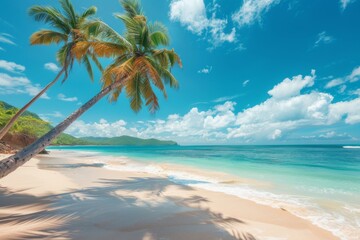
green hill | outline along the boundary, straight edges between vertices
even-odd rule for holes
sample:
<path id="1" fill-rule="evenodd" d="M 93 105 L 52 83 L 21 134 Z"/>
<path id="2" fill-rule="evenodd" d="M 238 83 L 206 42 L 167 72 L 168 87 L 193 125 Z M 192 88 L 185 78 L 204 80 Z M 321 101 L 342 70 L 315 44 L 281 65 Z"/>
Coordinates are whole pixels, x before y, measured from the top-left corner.
<path id="1" fill-rule="evenodd" d="M 54 145 L 117 145 L 130 146 L 128 145 L 137 146 L 149 146 L 172 145 L 177 145 L 177 143 L 173 141 L 165 141 L 154 139 L 143 139 L 127 136 L 123 136 L 110 138 L 94 137 L 77 138 L 67 134 L 63 133 L 51 143 Z M 8 139 L 9 144 L 21 147 L 28 144 L 28 142 L 21 144 L 24 135 L 28 137 L 28 138 L 33 140 L 43 135 L 52 129 L 53 127 L 50 123 L 41 119 L 37 114 L 27 111 L 17 120 L 17 121 L 8 134 L 4 139 Z M 19 109 L 5 102 L 0 101 L 0 129 L 4 126 L 15 113 Z M 22 137 L 15 137 L 20 136 Z"/>
<path id="2" fill-rule="evenodd" d="M 107 138 L 101 137 L 90 137 L 80 138 L 80 139 L 93 144 L 94 145 L 116 145 L 129 146 L 127 145 L 136 146 L 154 146 L 173 145 L 177 145 L 177 143 L 173 141 L 166 141 L 155 139 L 142 139 L 134 137 L 126 136 L 122 136 L 118 137 Z"/>
<path id="3" fill-rule="evenodd" d="M 53 128 L 50 123 L 43 120 L 36 114 L 28 111 L 26 111 L 16 122 L 9 132 L 12 135 L 20 135 L 18 134 L 24 135 L 35 138 L 38 138 L 43 135 L 49 131 Z M 5 102 L 0 101 L 0 128 L 2 128 L 16 112 L 19 109 Z M 87 144 L 82 140 L 74 137 L 68 134 L 62 134 L 54 140 L 52 144 L 59 145 Z M 21 146 L 21 144 L 18 145 Z"/>

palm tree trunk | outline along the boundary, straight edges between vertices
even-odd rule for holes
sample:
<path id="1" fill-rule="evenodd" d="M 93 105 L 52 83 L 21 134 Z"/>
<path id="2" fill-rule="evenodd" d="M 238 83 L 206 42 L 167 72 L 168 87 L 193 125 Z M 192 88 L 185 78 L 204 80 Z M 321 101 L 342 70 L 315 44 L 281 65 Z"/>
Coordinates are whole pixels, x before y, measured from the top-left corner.
<path id="1" fill-rule="evenodd" d="M 65 66 L 58 74 L 52 82 L 51 82 L 34 97 L 10 119 L 8 123 L 0 130 L 0 140 L 2 139 L 15 123 L 18 118 L 37 100 L 39 98 L 53 85 L 57 82 L 60 77 L 65 70 Z"/>
<path id="2" fill-rule="evenodd" d="M 101 99 L 105 96 L 115 88 L 121 85 L 121 81 L 117 81 L 119 82 L 114 83 L 100 92 L 90 100 L 73 113 L 66 119 L 46 134 L 40 138 L 32 144 L 26 147 L 14 155 L 0 161 L 0 179 L 4 177 L 15 170 L 29 160 L 35 155 L 42 151 L 46 146 L 50 145 L 51 142 L 86 111 L 94 105 Z"/>

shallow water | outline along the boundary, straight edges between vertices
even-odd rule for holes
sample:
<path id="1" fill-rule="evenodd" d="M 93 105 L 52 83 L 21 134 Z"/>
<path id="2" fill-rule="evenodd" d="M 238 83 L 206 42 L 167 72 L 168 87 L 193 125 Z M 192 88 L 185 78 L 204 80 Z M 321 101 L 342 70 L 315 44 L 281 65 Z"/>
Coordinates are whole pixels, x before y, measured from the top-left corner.
<path id="1" fill-rule="evenodd" d="M 108 164 L 104 167 L 125 171 L 144 171 L 152 173 L 165 175 L 171 180 L 178 183 L 230 194 L 275 207 L 282 207 L 296 215 L 309 220 L 315 224 L 332 232 L 344 240 L 358 240 L 360 235 L 360 148 L 352 146 L 319 145 L 315 146 L 304 145 L 306 146 L 177 146 L 153 147 L 92 146 L 50 147 L 49 150 L 54 149 L 98 152 L 104 155 L 123 156 L 136 160 L 137 164 L 133 163 L 124 165 L 112 166 Z M 216 179 L 174 170 L 170 171 L 162 169 L 160 165 L 165 163 L 178 164 L 194 167 L 198 169 L 208 170 L 226 173 L 242 178 L 252 179 L 261 184 L 254 184 L 246 182 L 227 184 Z"/>

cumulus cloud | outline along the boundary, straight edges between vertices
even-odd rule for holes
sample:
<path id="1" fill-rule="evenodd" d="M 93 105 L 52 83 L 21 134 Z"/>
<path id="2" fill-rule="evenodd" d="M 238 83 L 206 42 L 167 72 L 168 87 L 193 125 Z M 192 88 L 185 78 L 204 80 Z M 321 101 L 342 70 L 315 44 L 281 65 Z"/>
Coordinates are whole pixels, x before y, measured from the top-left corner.
<path id="1" fill-rule="evenodd" d="M 335 40 L 334 37 L 331 36 L 326 33 L 326 31 L 325 31 L 318 33 L 317 39 L 314 44 L 314 47 L 317 47 L 323 44 L 327 44 L 331 43 Z"/>
<path id="2" fill-rule="evenodd" d="M 357 98 L 349 101 L 343 101 L 335 103 L 329 106 L 329 116 L 328 120 L 331 124 L 335 123 L 339 121 L 343 118 L 345 118 L 345 122 L 349 124 L 353 124 L 360 123 L 360 97 Z"/>
<path id="3" fill-rule="evenodd" d="M 212 66 L 207 66 L 204 68 L 199 70 L 198 73 L 207 74 L 209 74 L 212 70 Z"/>
<path id="4" fill-rule="evenodd" d="M 76 97 L 65 97 L 67 96 L 61 93 L 59 95 L 58 93 L 58 98 L 59 100 L 69 102 L 73 102 L 78 101 L 78 98 Z"/>
<path id="5" fill-rule="evenodd" d="M 7 61 L 5 60 L 0 60 L 0 69 L 3 69 L 10 72 L 16 73 L 20 73 L 24 71 L 25 71 L 25 67 L 16 63 Z"/>
<path id="6" fill-rule="evenodd" d="M 304 127 L 315 126 L 324 127 L 343 122 L 347 124 L 360 124 L 360 97 L 355 92 L 352 100 L 336 102 L 331 94 L 317 91 L 304 91 L 313 86 L 315 79 L 315 70 L 310 75 L 304 76 L 300 75 L 285 79 L 275 86 L 269 92 L 269 98 L 256 105 L 237 112 L 235 108 L 236 102 L 228 100 L 224 102 L 225 97 L 216 105 L 208 109 L 202 110 L 196 107 L 192 108 L 186 114 L 171 114 L 167 118 L 148 121 L 139 121 L 130 125 L 122 120 L 111 123 L 103 119 L 98 122 L 90 123 L 78 121 L 67 132 L 77 136 L 111 136 L 128 135 L 146 138 L 172 139 L 181 143 L 195 144 L 207 143 L 211 144 L 271 141 L 281 141 L 290 137 L 293 132 Z M 338 138 L 339 134 L 330 133 L 323 133 L 322 138 L 332 139 Z"/>
<path id="7" fill-rule="evenodd" d="M 279 4 L 280 0 L 244 0 L 242 5 L 239 10 L 232 15 L 232 20 L 238 24 L 239 26 L 243 26 L 250 25 L 256 22 L 257 21 L 261 21 L 262 15 L 268 11 L 269 9 L 278 4 Z"/>
<path id="8" fill-rule="evenodd" d="M 229 33 L 225 33 L 225 29 L 226 29 L 228 25 L 228 21 L 225 19 L 216 18 L 216 14 L 217 10 L 220 6 L 214 1 L 211 7 L 206 8 L 204 0 L 172 0 L 170 4 L 170 11 L 169 15 L 171 20 L 174 21 L 180 22 L 180 24 L 184 26 L 190 31 L 200 36 L 209 33 L 213 39 L 209 40 L 215 47 L 225 42 L 236 42 L 236 31 L 233 27 Z"/>
<path id="9" fill-rule="evenodd" d="M 39 93 L 42 89 L 40 85 L 38 84 L 32 84 L 30 80 L 24 76 L 20 77 L 15 77 L 4 73 L 0 73 L 0 94 L 4 95 L 11 94 L 27 94 L 31 96 L 34 96 Z M 45 93 L 40 97 L 44 99 L 49 99 L 48 95 Z"/>
<path id="10" fill-rule="evenodd" d="M 50 62 L 45 64 L 44 63 L 44 67 L 45 69 L 53 72 L 56 73 L 60 71 L 60 67 L 55 64 L 55 63 Z"/>
<path id="11" fill-rule="evenodd" d="M 136 130 L 134 128 L 130 129 L 125 128 L 127 124 L 125 121 L 121 120 L 111 123 L 104 119 L 101 119 L 97 122 L 85 123 L 84 121 L 80 120 L 74 122 L 66 131 L 68 133 L 75 136 L 80 137 L 92 136 L 97 137 L 113 137 L 125 135 L 137 136 Z"/>
<path id="12" fill-rule="evenodd" d="M 268 94 L 275 98 L 286 98 L 294 96 L 299 95 L 301 90 L 306 87 L 310 87 L 313 86 L 315 78 L 315 70 L 312 70 L 311 75 L 312 76 L 305 76 L 304 79 L 302 75 L 300 75 L 296 76 L 291 79 L 287 78 L 277 85 L 272 89 L 268 92 Z"/>

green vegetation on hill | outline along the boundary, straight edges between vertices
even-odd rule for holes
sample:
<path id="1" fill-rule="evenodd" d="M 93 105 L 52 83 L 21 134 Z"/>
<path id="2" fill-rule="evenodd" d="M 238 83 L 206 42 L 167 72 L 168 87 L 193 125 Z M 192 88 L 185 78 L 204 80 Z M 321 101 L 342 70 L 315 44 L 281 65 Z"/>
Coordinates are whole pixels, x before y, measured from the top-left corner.
<path id="1" fill-rule="evenodd" d="M 33 136 L 37 138 L 41 137 L 43 135 L 49 131 L 53 128 L 50 123 L 43 120 L 36 114 L 28 111 L 26 111 L 18 120 L 10 130 L 9 133 L 12 134 L 24 134 L 29 136 Z M 0 101 L 0 128 L 4 127 L 5 125 L 16 112 L 18 109 L 15 107 L 4 102 Z M 68 134 L 62 134 L 54 140 L 52 144 L 59 145 L 87 144 L 86 142 L 80 139 L 74 137 Z"/>
<path id="2" fill-rule="evenodd" d="M 94 137 L 77 138 L 72 136 L 68 134 L 63 133 L 52 142 L 53 145 L 103 145 L 144 146 L 154 146 L 173 145 L 177 145 L 177 143 L 173 141 L 165 141 L 154 139 L 143 139 L 127 136 L 123 136 L 110 138 Z M 24 134 L 29 136 L 40 137 L 52 129 L 53 127 L 50 123 L 41 119 L 37 114 L 27 111 L 18 119 L 18 120 L 15 124 L 11 129 L 9 133 L 12 134 Z M 11 105 L 7 103 L 0 101 L 0 128 L 2 128 L 16 112 L 18 109 Z"/>
<path id="3" fill-rule="evenodd" d="M 130 146 L 128 145 L 135 146 L 154 146 L 173 145 L 177 145 L 177 143 L 173 141 L 166 141 L 154 139 L 142 139 L 134 137 L 126 136 L 122 136 L 118 137 L 107 138 L 101 137 L 90 137 L 80 138 L 80 139 L 93 144 L 96 145 L 117 145 Z"/>

